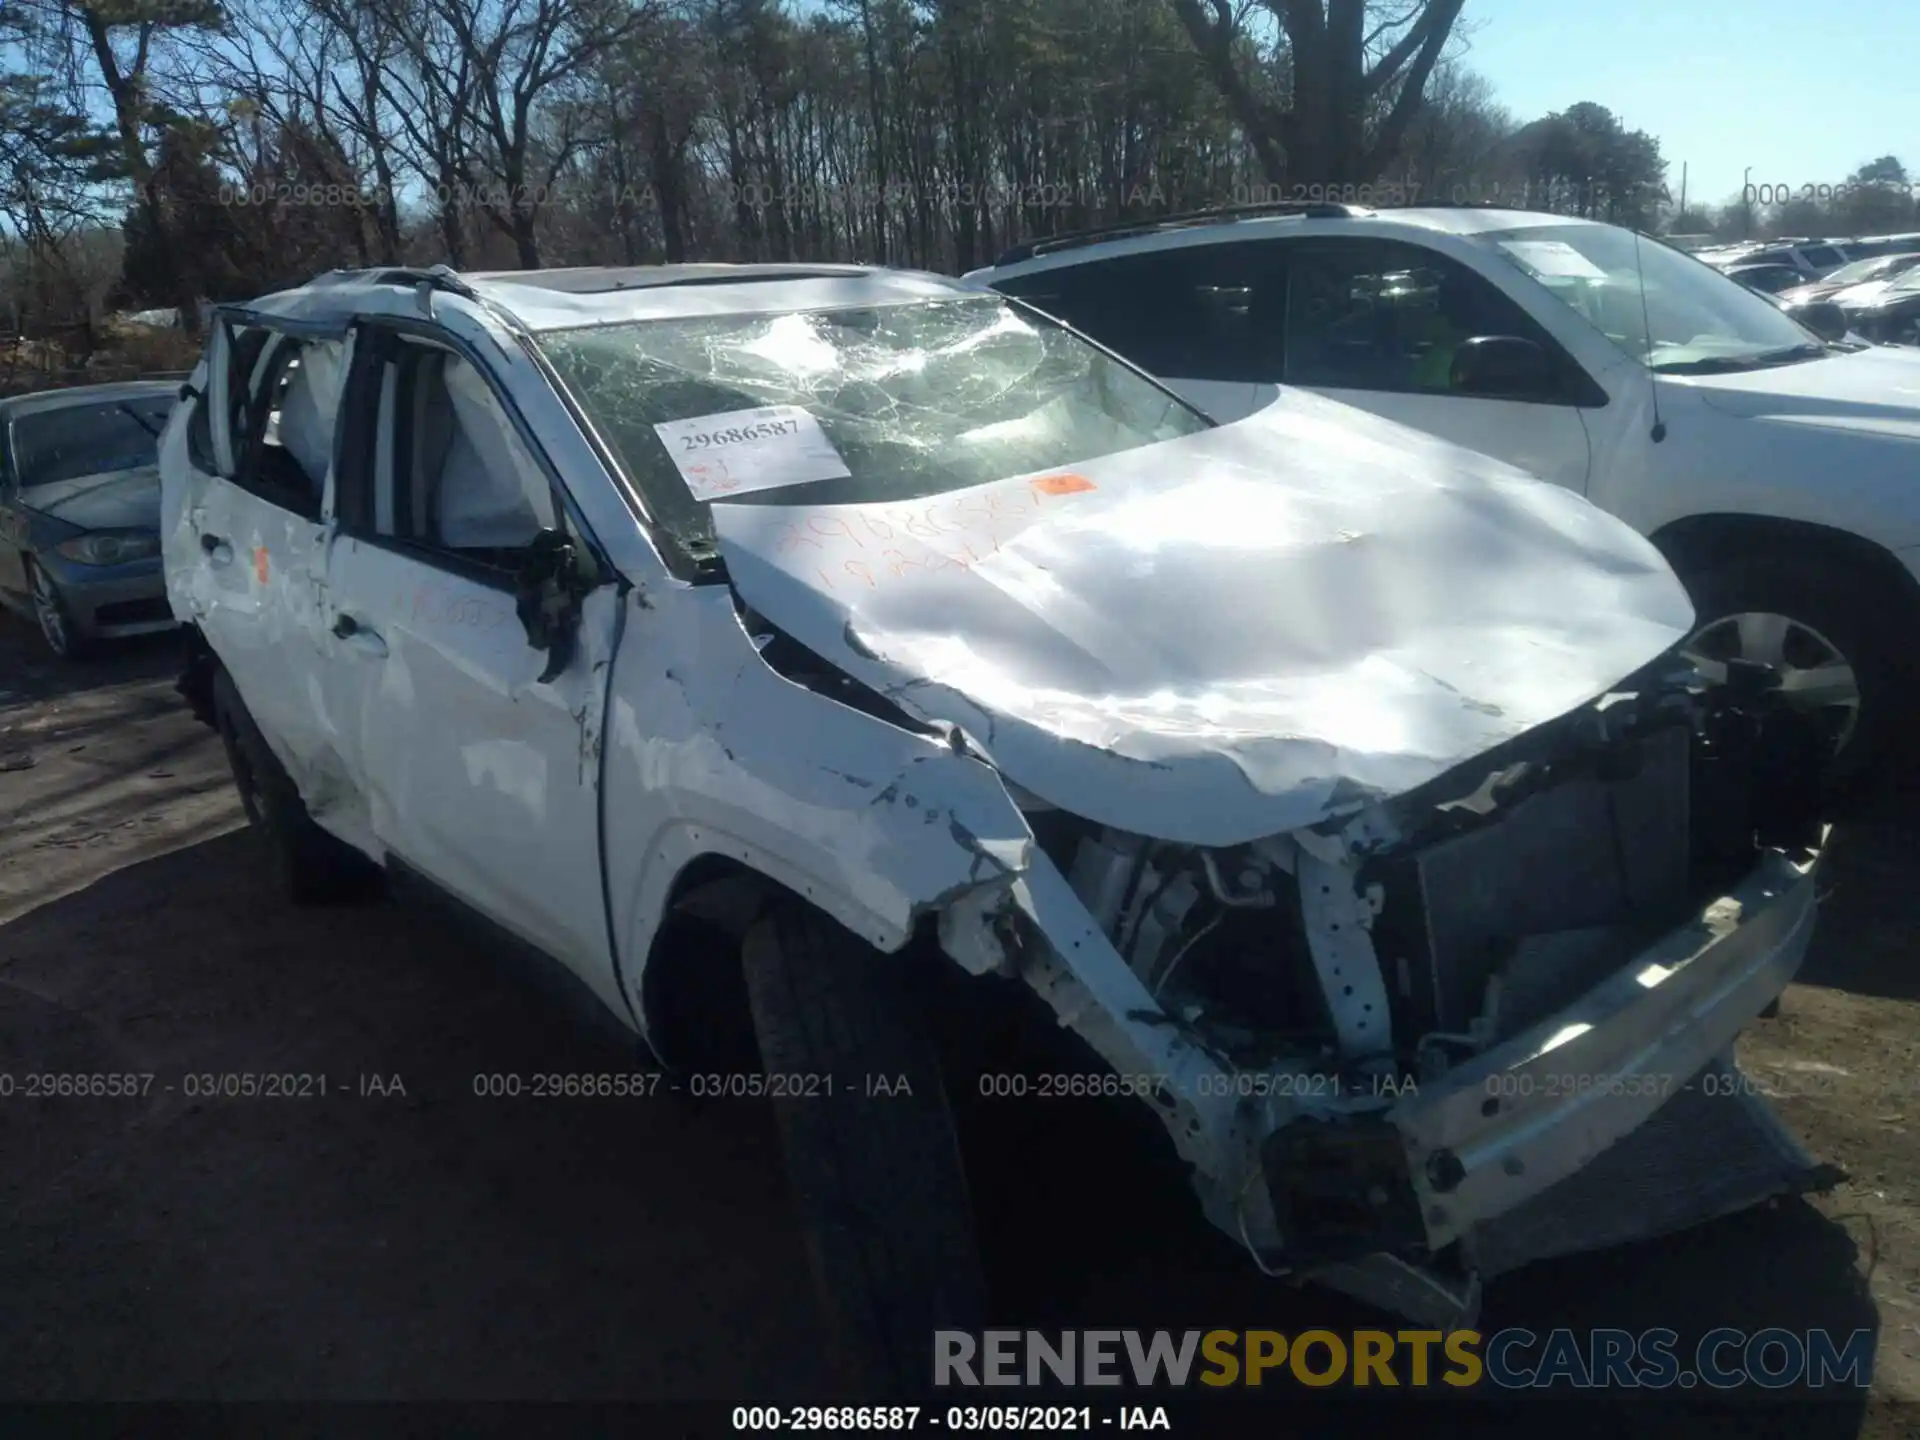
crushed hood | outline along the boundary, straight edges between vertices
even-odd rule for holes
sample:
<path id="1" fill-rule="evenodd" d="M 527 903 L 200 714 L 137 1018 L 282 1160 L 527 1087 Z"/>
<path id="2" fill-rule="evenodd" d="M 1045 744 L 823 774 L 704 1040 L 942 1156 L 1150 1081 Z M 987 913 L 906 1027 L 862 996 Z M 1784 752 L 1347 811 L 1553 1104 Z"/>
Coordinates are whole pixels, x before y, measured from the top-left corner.
<path id="1" fill-rule="evenodd" d="M 28 508 L 84 530 L 129 528 L 155 530 L 159 523 L 161 488 L 157 463 L 30 487 L 21 493 L 21 503 Z"/>
<path id="2" fill-rule="evenodd" d="M 1018 787 L 1085 818 L 1168 840 L 1223 846 L 1298 827 L 1408 789 L 1593 698 L 1682 639 L 1693 619 L 1684 591 L 1652 544 L 1580 498 L 1484 457 L 1332 403 L 1301 396 L 1228 426 L 1101 459 L 914 502 L 823 507 L 715 505 L 715 532 L 741 599 L 801 643 L 921 719 L 958 725 Z"/>

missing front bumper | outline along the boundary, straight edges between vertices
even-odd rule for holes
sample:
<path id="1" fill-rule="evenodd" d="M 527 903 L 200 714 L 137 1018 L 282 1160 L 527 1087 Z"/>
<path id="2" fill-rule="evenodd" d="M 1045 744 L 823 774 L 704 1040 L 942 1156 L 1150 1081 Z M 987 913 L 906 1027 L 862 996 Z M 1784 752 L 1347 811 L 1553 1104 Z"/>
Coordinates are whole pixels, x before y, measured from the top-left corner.
<path id="1" fill-rule="evenodd" d="M 1483 1283 L 1538 1262 L 1655 1239 L 1748 1209 L 1772 1198 L 1825 1191 L 1846 1178 L 1839 1168 L 1818 1162 L 1803 1149 L 1729 1057 L 1708 1066 L 1647 1121 L 1580 1171 L 1505 1214 L 1475 1226 L 1456 1259 L 1444 1266 L 1380 1252 L 1314 1269 L 1303 1277 L 1437 1329 L 1471 1325 L 1477 1317 Z"/>
<path id="2" fill-rule="evenodd" d="M 1298 1120 L 1267 1137 L 1261 1149 L 1269 1196 L 1288 1262 L 1329 1283 L 1410 1313 L 1471 1305 L 1472 1287 L 1427 1283 L 1407 1269 L 1457 1244 L 1461 1269 L 1489 1277 L 1537 1260 L 1667 1233 L 1783 1194 L 1831 1183 L 1725 1061 L 1739 1032 L 1786 987 L 1804 956 L 1814 918 L 1813 862 L 1774 851 L 1729 893 L 1561 1010 L 1382 1111 L 1321 1122 Z M 1371 1225 L 1375 1250 L 1404 1257 L 1386 1265 L 1359 1255 Z"/>

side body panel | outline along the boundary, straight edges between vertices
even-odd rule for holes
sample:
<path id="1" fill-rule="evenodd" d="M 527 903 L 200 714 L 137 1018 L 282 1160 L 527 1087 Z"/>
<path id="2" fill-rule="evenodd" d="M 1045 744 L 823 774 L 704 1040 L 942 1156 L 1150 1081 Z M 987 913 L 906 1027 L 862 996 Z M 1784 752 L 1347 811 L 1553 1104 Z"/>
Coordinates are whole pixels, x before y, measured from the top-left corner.
<path id="1" fill-rule="evenodd" d="M 295 782 L 307 790 L 307 759 L 319 739 L 313 698 L 319 657 L 325 532 L 321 524 L 270 502 L 219 473 L 203 468 L 187 440 L 192 410 L 217 398 L 204 386 L 200 400 L 181 403 L 161 438 L 160 453 L 163 482 L 162 545 L 170 605 L 176 618 L 198 626 L 231 675 L 243 701 Z M 224 364 L 224 333 L 217 329 L 209 372 L 219 372 Z M 219 437 L 225 429 L 216 410 L 210 413 L 210 432 Z"/>
<path id="2" fill-rule="evenodd" d="M 625 1008 L 613 984 L 601 890 L 598 835 L 600 729 L 618 593 L 605 585 L 586 599 L 573 658 L 550 682 L 540 680 L 548 655 L 531 647 L 510 595 L 384 547 L 341 534 L 332 545 L 327 572 L 327 613 L 351 633 L 326 631 L 326 655 L 319 665 L 328 704 L 378 845 L 492 921 L 567 964 L 616 1012 Z"/>
<path id="3" fill-rule="evenodd" d="M 727 587 L 669 585 L 648 598 L 635 593 L 614 668 L 607 731 L 606 863 L 626 993 L 641 1014 L 641 987 L 653 937 L 684 866 L 704 854 L 736 860 L 812 902 L 883 951 L 899 950 L 921 919 L 958 894 L 1011 877 L 1026 867 L 1032 834 L 995 772 L 936 735 L 917 734 L 840 704 L 776 674 L 745 632 Z"/>

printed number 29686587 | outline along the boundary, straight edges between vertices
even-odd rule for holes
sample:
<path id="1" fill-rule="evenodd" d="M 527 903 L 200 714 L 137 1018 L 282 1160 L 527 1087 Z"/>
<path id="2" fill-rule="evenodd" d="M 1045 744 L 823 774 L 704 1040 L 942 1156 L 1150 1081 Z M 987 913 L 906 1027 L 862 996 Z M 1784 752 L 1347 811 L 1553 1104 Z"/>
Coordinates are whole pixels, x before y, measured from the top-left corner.
<path id="1" fill-rule="evenodd" d="M 697 432 L 680 436 L 686 454 L 711 448 L 799 433 L 798 421 L 767 421 L 749 425 L 708 432 Z"/>

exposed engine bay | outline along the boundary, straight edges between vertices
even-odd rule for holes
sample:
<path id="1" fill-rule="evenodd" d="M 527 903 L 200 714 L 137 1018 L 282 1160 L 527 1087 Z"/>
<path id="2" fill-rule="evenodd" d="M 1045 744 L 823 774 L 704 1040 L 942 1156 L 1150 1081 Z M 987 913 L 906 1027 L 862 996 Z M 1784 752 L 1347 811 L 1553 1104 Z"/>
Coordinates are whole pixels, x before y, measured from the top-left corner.
<path id="1" fill-rule="evenodd" d="M 1815 776 L 1823 733 L 1763 690 L 1709 689 L 1683 662 L 1665 660 L 1594 705 L 1347 823 L 1331 823 L 1222 852 L 1162 843 L 1109 829 L 1090 831 L 1057 811 L 1031 815 L 1037 836 L 1142 982 L 1198 1041 L 1238 1067 L 1292 1064 L 1372 1080 L 1433 1078 L 1550 1012 L 1751 865 L 1761 849 L 1811 850 L 1819 841 Z M 1332 877 L 1351 859 L 1362 913 L 1328 903 Z"/>
<path id="2" fill-rule="evenodd" d="M 1466 1323 L 1484 1279 L 1534 1260 L 1665 1233 L 1779 1194 L 1833 1183 L 1748 1089 L 1727 1078 L 1736 1034 L 1785 988 L 1812 930 L 1812 872 L 1823 838 L 1816 777 L 1831 739 L 1817 718 L 1791 707 L 1757 666 L 1710 685 L 1676 648 L 1593 701 L 1388 800 L 1359 795 L 1321 823 L 1225 848 L 1170 842 L 1090 822 L 1001 778 L 1034 837 L 1025 870 L 956 897 L 938 914 L 941 946 L 968 971 L 1020 978 L 1120 1076 L 1157 1075 L 1150 1097 L 1210 1221 L 1240 1241 L 1265 1272 L 1333 1285 L 1427 1323 Z M 765 660 L 789 679 L 891 723 L 930 730 L 749 610 L 743 616 Z M 979 753 L 961 730 L 930 727 L 960 753 Z"/>
<path id="3" fill-rule="evenodd" d="M 1339 821 L 1219 852 L 1078 825 L 1057 811 L 1030 815 L 1037 836 L 1137 977 L 1183 1032 L 1234 1078 L 1215 1083 L 1280 1123 L 1261 1146 L 1278 1247 L 1263 1257 L 1239 1214 L 1241 1233 L 1262 1263 L 1304 1268 L 1382 1259 L 1382 1249 L 1425 1263 L 1434 1258 L 1431 1198 L 1458 1188 L 1465 1170 L 1448 1147 L 1433 1148 L 1417 1185 L 1408 1173 L 1403 1134 L 1383 1122 L 1387 1111 L 1549 1020 L 1711 904 L 1772 851 L 1811 867 L 1822 838 L 1816 777 L 1828 738 L 1817 723 L 1783 703 L 1758 673 L 1711 689 L 1686 662 L 1668 656 L 1594 704 L 1407 794 Z M 1803 1156 L 1755 1110 L 1759 1151 L 1727 1165 L 1793 1168 Z M 1574 1101 L 1577 1075 L 1510 1081 L 1516 1095 L 1563 1086 Z M 1487 1077 L 1480 1113 L 1493 1117 L 1508 1079 Z M 1658 1078 L 1663 1097 L 1699 1089 L 1693 1073 Z M 1609 1094 L 1656 1078 L 1603 1078 Z M 1351 1288 L 1380 1295 L 1355 1272 Z M 1514 1264 L 1536 1257 L 1516 1243 Z"/>

